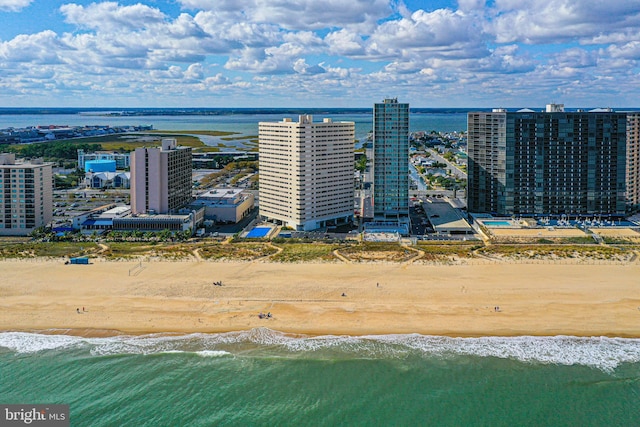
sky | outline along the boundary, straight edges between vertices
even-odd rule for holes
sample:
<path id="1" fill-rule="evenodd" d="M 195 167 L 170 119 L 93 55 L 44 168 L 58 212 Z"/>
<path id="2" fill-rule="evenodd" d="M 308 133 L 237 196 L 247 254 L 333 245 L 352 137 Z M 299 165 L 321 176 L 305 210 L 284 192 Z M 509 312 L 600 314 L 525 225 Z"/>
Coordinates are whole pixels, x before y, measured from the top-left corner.
<path id="1" fill-rule="evenodd" d="M 422 108 L 461 107 L 544 107 L 548 102 L 563 103 L 568 107 L 640 107 L 640 0 L 248 0 L 174 0 L 106 1 L 0 0 L 0 107 L 196 107 L 209 108 L 242 107 L 369 107 L 389 96 Z"/>

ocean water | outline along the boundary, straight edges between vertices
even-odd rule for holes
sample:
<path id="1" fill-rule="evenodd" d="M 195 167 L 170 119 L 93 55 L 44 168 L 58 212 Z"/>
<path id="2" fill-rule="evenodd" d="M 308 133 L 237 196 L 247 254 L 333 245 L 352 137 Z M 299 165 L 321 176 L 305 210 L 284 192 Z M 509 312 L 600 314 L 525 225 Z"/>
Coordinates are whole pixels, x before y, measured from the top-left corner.
<path id="1" fill-rule="evenodd" d="M 69 403 L 72 426 L 337 426 L 640 426 L 640 343 L 639 339 L 556 337 L 519 337 L 455 338 L 415 335 L 393 335 L 358 337 L 325 336 L 321 337 L 291 336 L 263 328 L 242 332 L 213 334 L 125 336 L 109 338 L 90 338 L 10 332 L 0 333 L 0 403 Z"/>

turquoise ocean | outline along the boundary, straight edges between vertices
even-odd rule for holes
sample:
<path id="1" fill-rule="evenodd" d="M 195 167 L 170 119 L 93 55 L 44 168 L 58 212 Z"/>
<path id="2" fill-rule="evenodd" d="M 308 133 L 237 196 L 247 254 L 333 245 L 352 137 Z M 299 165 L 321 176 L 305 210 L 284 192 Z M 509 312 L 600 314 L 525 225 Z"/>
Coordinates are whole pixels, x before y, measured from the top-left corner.
<path id="1" fill-rule="evenodd" d="M 94 338 L 15 332 L 0 333 L 0 403 L 69 403 L 72 426 L 433 426 L 640 426 L 640 340 L 598 337 L 517 337 L 455 338 L 415 335 L 392 335 L 356 337 L 334 336 L 308 337 L 287 335 L 266 328 L 247 331 L 217 334 L 124 336 L 105 338 Z"/>
<path id="2" fill-rule="evenodd" d="M 51 333 L 0 332 L 0 403 L 53 403 L 70 404 L 72 426 L 636 426 L 640 425 L 640 339 L 593 337 L 502 337 L 456 338 L 415 335 L 391 335 L 358 337 L 330 336 L 315 337 L 293 336 L 264 328 L 220 334 L 122 336 L 103 338 L 88 338 L 66 335 L 64 330 Z M 127 125 L 152 124 L 156 130 L 223 130 L 256 135 L 258 122 L 297 116 L 297 112 L 281 111 L 232 113 L 216 115 L 151 115 L 115 117 L 66 111 L 16 111 L 0 110 L 0 128 L 45 125 Z M 466 129 L 466 110 L 411 112 L 411 130 L 457 131 Z M 364 111 L 310 111 L 316 119 L 355 120 L 357 137 L 363 138 L 371 128 L 371 114 Z"/>

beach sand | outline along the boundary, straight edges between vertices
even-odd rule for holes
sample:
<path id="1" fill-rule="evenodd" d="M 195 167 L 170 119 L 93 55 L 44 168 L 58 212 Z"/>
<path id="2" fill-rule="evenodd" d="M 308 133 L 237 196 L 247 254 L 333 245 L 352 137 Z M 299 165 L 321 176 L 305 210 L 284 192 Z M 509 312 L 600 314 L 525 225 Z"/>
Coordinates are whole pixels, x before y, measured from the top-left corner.
<path id="1" fill-rule="evenodd" d="M 0 329 L 7 331 L 44 331 L 53 329 L 67 333 L 95 335 L 158 333 L 222 332 L 264 327 L 285 332 L 313 335 L 357 335 L 407 333 L 456 336 L 558 335 L 640 337 L 640 263 L 588 265 L 547 264 L 429 265 L 376 264 L 288 264 L 249 262 L 144 262 L 141 269 L 135 262 L 96 262 L 90 265 L 66 265 L 61 261 L 0 261 Z M 273 314 L 271 319 L 259 319 L 260 312 Z M 221 280 L 224 286 L 212 285 Z"/>

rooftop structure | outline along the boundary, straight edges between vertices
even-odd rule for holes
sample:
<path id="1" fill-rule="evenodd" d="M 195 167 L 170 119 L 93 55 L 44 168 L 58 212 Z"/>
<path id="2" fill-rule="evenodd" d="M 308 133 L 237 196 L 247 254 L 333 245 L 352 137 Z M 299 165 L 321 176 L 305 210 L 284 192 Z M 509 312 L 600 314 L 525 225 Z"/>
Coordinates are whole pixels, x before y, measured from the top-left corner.
<path id="1" fill-rule="evenodd" d="M 443 235 L 466 234 L 473 234 L 473 229 L 460 213 L 447 200 L 437 199 L 429 199 L 422 205 L 436 233 Z"/>

